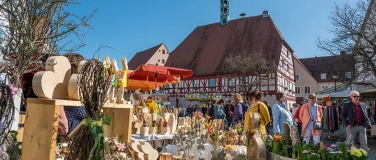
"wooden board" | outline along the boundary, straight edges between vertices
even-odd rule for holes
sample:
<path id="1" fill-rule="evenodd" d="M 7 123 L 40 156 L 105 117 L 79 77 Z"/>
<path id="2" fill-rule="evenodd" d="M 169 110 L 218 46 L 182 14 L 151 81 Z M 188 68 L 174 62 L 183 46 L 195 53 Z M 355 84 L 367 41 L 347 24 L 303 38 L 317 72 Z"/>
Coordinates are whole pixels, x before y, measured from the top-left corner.
<path id="1" fill-rule="evenodd" d="M 130 138 L 131 134 L 132 124 L 133 106 L 129 104 L 120 104 L 108 103 L 103 107 L 103 111 L 105 115 L 110 115 L 111 117 L 111 121 L 110 126 L 106 125 L 104 125 L 104 135 L 107 137 L 113 137 L 118 136 L 118 138 L 122 139 L 124 143 L 130 142 Z"/>
<path id="2" fill-rule="evenodd" d="M 18 142 L 20 147 L 21 147 L 22 143 L 23 136 L 24 130 L 24 126 L 26 115 L 25 113 L 20 113 L 19 118 L 18 128 L 17 141 Z"/>
<path id="3" fill-rule="evenodd" d="M 51 159 L 49 160 L 55 159 L 55 155 L 56 141 L 58 126 L 58 120 L 60 112 L 60 105 L 31 103 L 28 100 L 27 107 L 26 117 L 25 121 L 24 130 L 22 154 L 21 159 L 28 160 L 34 160 Z"/>
<path id="4" fill-rule="evenodd" d="M 84 106 L 80 101 L 66 100 L 58 100 L 52 99 L 36 98 L 28 98 L 27 101 L 28 105 L 30 103 L 39 104 L 56 105 L 73 106 Z"/>

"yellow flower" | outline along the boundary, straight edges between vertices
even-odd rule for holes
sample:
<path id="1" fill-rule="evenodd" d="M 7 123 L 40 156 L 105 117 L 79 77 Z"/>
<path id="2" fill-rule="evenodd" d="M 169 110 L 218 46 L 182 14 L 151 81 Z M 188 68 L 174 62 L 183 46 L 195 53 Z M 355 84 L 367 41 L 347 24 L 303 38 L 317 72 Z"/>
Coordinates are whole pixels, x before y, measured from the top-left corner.
<path id="1" fill-rule="evenodd" d="M 361 157 L 362 155 L 361 151 L 360 150 L 355 148 L 351 148 L 350 152 L 352 156 L 353 155 L 357 157 Z"/>
<path id="2" fill-rule="evenodd" d="M 230 145 L 226 145 L 225 148 L 227 150 L 231 150 L 231 146 Z"/>
<path id="3" fill-rule="evenodd" d="M 359 150 L 364 156 L 368 156 L 368 155 L 367 151 L 363 149 L 359 149 Z"/>

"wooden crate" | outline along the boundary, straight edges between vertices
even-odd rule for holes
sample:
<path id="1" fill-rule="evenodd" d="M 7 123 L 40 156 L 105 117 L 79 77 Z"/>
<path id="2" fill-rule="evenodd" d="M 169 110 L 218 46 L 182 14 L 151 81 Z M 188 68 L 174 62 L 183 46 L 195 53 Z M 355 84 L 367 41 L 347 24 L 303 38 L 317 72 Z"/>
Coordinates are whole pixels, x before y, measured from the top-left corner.
<path id="1" fill-rule="evenodd" d="M 110 115 L 111 117 L 111 121 L 109 127 L 108 125 L 104 125 L 104 133 L 105 137 L 113 137 L 117 136 L 126 144 L 131 141 L 130 140 L 132 127 L 132 125 L 133 105 L 129 104 L 122 104 L 108 103 L 103 107 L 103 111 L 104 115 Z"/>

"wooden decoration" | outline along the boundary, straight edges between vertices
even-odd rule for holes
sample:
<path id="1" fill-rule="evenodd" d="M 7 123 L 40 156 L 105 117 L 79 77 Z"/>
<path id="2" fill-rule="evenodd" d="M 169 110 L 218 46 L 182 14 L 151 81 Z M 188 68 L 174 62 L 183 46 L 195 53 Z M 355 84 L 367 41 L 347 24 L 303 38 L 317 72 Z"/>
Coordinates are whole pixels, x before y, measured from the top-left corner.
<path id="1" fill-rule="evenodd" d="M 149 127 L 141 127 L 140 134 L 141 136 L 145 136 L 149 135 Z"/>
<path id="2" fill-rule="evenodd" d="M 283 125 L 284 129 L 284 134 L 283 136 L 286 141 L 286 144 L 290 146 L 292 145 L 292 140 L 290 134 L 291 136 L 290 131 L 290 127 L 289 123 L 285 122 L 284 123 L 284 127 Z"/>
<path id="3" fill-rule="evenodd" d="M 174 108 L 173 111 L 175 118 L 178 119 L 178 108 Z"/>
<path id="4" fill-rule="evenodd" d="M 37 159 L 35 160 L 44 159 L 55 159 L 56 154 L 55 152 L 56 148 L 56 144 L 58 125 L 58 119 L 60 112 L 60 105 L 69 106 L 82 106 L 81 102 L 77 101 L 60 100 L 56 100 L 33 98 L 27 98 L 27 107 L 22 147 L 22 155 L 21 159 Z"/>
<path id="5" fill-rule="evenodd" d="M 174 114 L 170 113 L 170 115 L 168 121 L 168 125 L 170 130 L 169 130 L 171 134 L 174 134 L 176 132 L 177 122 L 177 121 Z"/>
<path id="6" fill-rule="evenodd" d="M 298 126 L 297 125 L 293 125 L 291 131 L 292 131 L 291 138 L 292 142 L 292 146 L 293 146 L 299 142 L 300 136 L 298 130 Z"/>
<path id="7" fill-rule="evenodd" d="M 143 153 L 144 156 L 142 158 L 138 157 L 139 159 L 150 160 L 157 160 L 158 156 L 158 151 L 153 148 L 149 143 L 144 141 L 140 141 L 138 145 L 137 146 L 138 150 Z"/>
<path id="8" fill-rule="evenodd" d="M 134 121 L 134 126 L 135 130 L 134 134 L 140 134 L 140 129 L 142 126 L 142 122 L 138 121 L 136 121 L 135 123 Z"/>
<path id="9" fill-rule="evenodd" d="M 111 121 L 110 125 L 104 125 L 104 131 L 105 131 L 104 135 L 107 137 L 114 137 L 118 136 L 123 142 L 129 142 L 130 140 L 131 133 L 132 127 L 132 122 L 133 106 L 129 104 L 122 104 L 106 103 L 103 107 L 103 111 L 104 115 L 108 115 L 111 116 Z"/>
<path id="10" fill-rule="evenodd" d="M 80 100 L 79 94 L 79 90 L 78 81 L 81 74 L 72 74 L 71 78 L 69 79 L 68 88 L 68 93 L 69 99 L 74 100 Z M 78 73 L 82 72 L 81 71 L 81 69 L 86 62 L 86 60 L 82 61 L 81 61 L 78 66 Z"/>
<path id="11" fill-rule="evenodd" d="M 247 149 L 249 149 L 248 156 L 255 160 L 266 160 L 266 149 L 263 140 L 262 140 L 260 132 L 258 131 L 258 127 L 260 123 L 260 115 L 257 113 L 250 113 L 249 124 L 249 129 L 255 129 L 257 130 L 255 134 L 253 140 L 252 138 L 253 143 L 251 143 L 251 146 Z"/>
<path id="12" fill-rule="evenodd" d="M 113 73 L 116 74 L 117 79 L 118 91 L 116 95 L 115 94 L 115 88 L 113 87 L 110 92 L 110 97 L 109 99 L 111 103 L 116 103 L 114 102 L 120 103 L 124 103 L 124 96 L 125 88 L 123 88 L 127 86 L 127 76 L 128 70 L 127 61 L 125 57 L 123 57 L 122 60 L 122 68 L 120 71 L 118 68 L 117 63 L 115 59 L 112 60 L 111 64 Z M 109 58 L 107 55 L 105 58 L 105 64 L 108 64 L 109 62 Z M 116 96 L 116 101 L 115 99 Z"/>
<path id="13" fill-rule="evenodd" d="M 133 149 L 133 153 L 132 158 L 135 159 L 141 159 L 143 160 L 144 155 L 145 154 L 138 149 L 138 144 L 140 144 L 139 141 L 135 140 L 129 140 L 131 141 L 127 143 L 127 145 L 132 151 Z"/>
<path id="14" fill-rule="evenodd" d="M 258 128 L 260 124 L 260 120 L 261 118 L 259 113 L 250 113 L 249 123 L 247 124 L 249 124 L 248 128 L 251 129 L 258 129 Z"/>
<path id="15" fill-rule="evenodd" d="M 40 71 L 36 73 L 35 74 L 33 78 L 32 83 L 33 90 L 35 94 L 36 95 L 41 98 L 55 99 L 60 98 L 68 98 L 68 83 L 71 76 L 71 65 L 69 61 L 66 57 L 62 56 L 52 56 L 47 59 L 46 64 L 45 71 Z"/>
<path id="16" fill-rule="evenodd" d="M 159 157 L 159 160 L 173 160 L 173 154 L 169 153 L 161 153 Z"/>
<path id="17" fill-rule="evenodd" d="M 22 145 L 22 142 L 24 130 L 24 126 L 25 120 L 26 118 L 25 113 L 20 113 L 19 118 L 18 129 L 17 140 L 21 148 Z"/>

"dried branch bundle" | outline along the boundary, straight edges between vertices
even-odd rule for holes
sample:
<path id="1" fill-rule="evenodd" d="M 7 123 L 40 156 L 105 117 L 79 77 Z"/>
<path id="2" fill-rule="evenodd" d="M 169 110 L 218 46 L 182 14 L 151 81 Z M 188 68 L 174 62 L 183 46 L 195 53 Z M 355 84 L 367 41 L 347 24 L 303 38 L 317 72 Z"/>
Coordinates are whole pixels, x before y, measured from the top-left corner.
<path id="1" fill-rule="evenodd" d="M 87 111 L 86 112 L 90 118 L 92 118 L 96 120 L 100 117 L 101 109 L 104 104 L 108 98 L 108 92 L 111 86 L 111 82 L 110 75 L 107 71 L 103 63 L 96 59 L 89 59 L 81 69 L 81 76 L 79 80 L 80 94 L 80 98 L 85 107 Z"/>
<path id="2" fill-rule="evenodd" d="M 84 65 L 81 70 L 81 76 L 79 80 L 80 98 L 86 109 L 87 117 L 83 123 L 80 127 L 77 134 L 73 139 L 69 149 L 71 151 L 67 158 L 67 159 L 71 160 L 82 159 L 90 159 L 94 157 L 99 159 L 104 157 L 104 153 L 103 149 L 104 147 L 103 142 L 104 138 L 103 133 L 103 125 L 101 121 L 102 116 L 101 113 L 102 106 L 104 105 L 108 98 L 108 92 L 111 86 L 111 82 L 110 75 L 103 63 L 96 59 L 89 59 Z"/>
<path id="3" fill-rule="evenodd" d="M 0 113 L 1 123 L 3 124 L 0 130 L 0 145 L 1 147 L 6 140 L 9 134 L 9 132 L 13 122 L 13 116 L 15 111 L 14 108 L 14 104 L 13 95 L 11 90 L 9 86 L 4 84 L 0 84 Z"/>
<path id="4" fill-rule="evenodd" d="M 26 72 L 43 65 L 40 61 L 44 55 L 53 54 L 58 54 L 62 51 L 73 51 L 84 45 L 82 40 L 85 35 L 81 27 L 88 27 L 88 21 L 93 15 L 95 11 L 89 16 L 79 16 L 67 11 L 66 8 L 72 4 L 80 4 L 73 0 L 45 0 L 41 1 L 35 0 L 2 0 L 0 7 L 0 28 L 4 34 L 4 38 L 2 41 L 1 53 L 3 54 L 3 58 L 7 65 L 2 70 L 3 73 L 7 73 L 10 79 L 10 83 L 14 84 L 16 87 L 20 87 L 20 77 Z M 69 36 L 75 34 L 77 38 L 81 40 L 81 44 L 74 46 L 70 49 L 66 49 L 70 41 L 64 43 Z"/>

